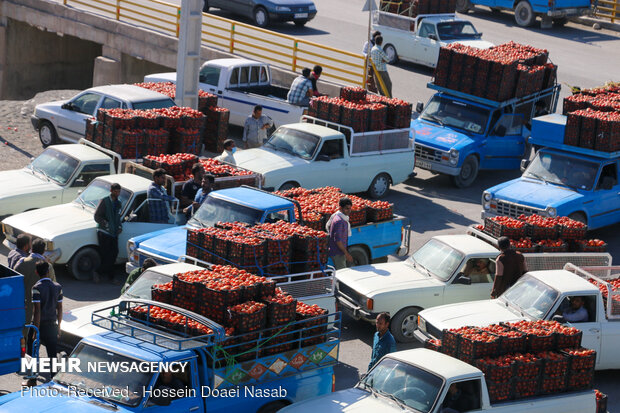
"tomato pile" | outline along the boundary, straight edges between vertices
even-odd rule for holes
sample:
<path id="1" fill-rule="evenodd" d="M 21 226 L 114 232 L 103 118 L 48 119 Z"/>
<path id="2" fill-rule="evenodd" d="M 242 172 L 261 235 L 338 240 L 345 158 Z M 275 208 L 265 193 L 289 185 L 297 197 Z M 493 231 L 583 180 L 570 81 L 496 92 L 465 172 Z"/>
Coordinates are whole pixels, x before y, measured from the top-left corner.
<path id="1" fill-rule="evenodd" d="M 279 325 L 283 325 L 295 320 L 296 313 L 297 301 L 290 295 L 284 292 L 279 288 L 276 289 L 273 295 L 264 296 L 263 300 L 267 305 L 267 327 L 270 327 Z"/>
<path id="2" fill-rule="evenodd" d="M 145 155 L 143 162 L 144 166 L 148 168 L 155 169 L 161 168 L 165 169 L 167 174 L 173 176 L 175 180 L 180 181 L 186 180 L 186 176 L 191 173 L 191 169 L 194 163 L 198 162 L 198 158 L 196 155 L 187 153 L 177 153 L 172 155 L 162 154 L 157 156 L 153 155 Z"/>
<path id="3" fill-rule="evenodd" d="M 526 252 L 534 252 L 537 248 L 537 244 L 533 243 L 531 239 L 532 238 L 527 237 L 525 238 L 521 238 L 517 240 L 513 239 L 510 240 L 511 246 L 517 250 L 517 251 Z"/>
<path id="4" fill-rule="evenodd" d="M 607 413 L 607 406 L 608 396 L 598 390 L 595 389 L 596 405 L 596 413 Z"/>
<path id="5" fill-rule="evenodd" d="M 523 238 L 526 234 L 526 223 L 511 217 L 505 216 L 496 216 L 498 217 L 485 218 L 485 231 L 496 237 L 506 236 L 512 239 L 518 239 Z"/>
<path id="6" fill-rule="evenodd" d="M 561 239 L 554 240 L 548 239 L 538 240 L 538 244 L 543 252 L 562 252 L 567 251 L 567 244 Z"/>

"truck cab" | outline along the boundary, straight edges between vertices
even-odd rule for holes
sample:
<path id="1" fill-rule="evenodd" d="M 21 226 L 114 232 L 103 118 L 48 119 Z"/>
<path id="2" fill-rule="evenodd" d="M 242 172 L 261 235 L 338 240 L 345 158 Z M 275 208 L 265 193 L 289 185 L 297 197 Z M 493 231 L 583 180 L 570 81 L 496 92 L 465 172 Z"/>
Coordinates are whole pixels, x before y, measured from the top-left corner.
<path id="1" fill-rule="evenodd" d="M 486 189 L 482 195 L 483 216 L 505 215 L 516 217 L 521 214 L 537 214 L 545 216 L 567 216 L 587 224 L 589 229 L 595 229 L 620 222 L 620 184 L 618 179 L 620 152 L 607 153 L 563 144 L 566 117 L 561 115 L 547 115 L 533 119 L 533 128 L 530 143 L 541 148 L 531 162 L 523 161 L 523 176 Z"/>
<path id="2" fill-rule="evenodd" d="M 526 126 L 534 115 L 537 102 L 543 101 L 552 113 L 555 109 L 560 86 L 556 86 L 526 97 L 514 98 L 504 102 L 497 102 L 430 84 L 427 86 L 438 91 L 423 109 L 421 104 L 417 105 L 421 115 L 411 122 L 416 134 L 415 151 L 416 161 L 415 166 L 432 172 L 450 175 L 455 187 L 468 187 L 474 182 L 480 170 L 503 170 L 518 169 L 522 158 L 527 158 L 530 150 L 527 140 L 530 132 Z"/>

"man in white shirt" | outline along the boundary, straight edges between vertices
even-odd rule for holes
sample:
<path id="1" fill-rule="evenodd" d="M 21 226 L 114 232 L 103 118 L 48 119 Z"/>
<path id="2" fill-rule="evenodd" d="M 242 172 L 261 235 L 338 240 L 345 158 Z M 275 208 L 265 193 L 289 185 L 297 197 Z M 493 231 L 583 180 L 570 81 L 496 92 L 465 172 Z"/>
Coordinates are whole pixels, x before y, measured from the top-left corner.
<path id="1" fill-rule="evenodd" d="M 219 161 L 224 162 L 231 164 L 236 165 L 236 161 L 233 155 L 236 151 L 236 145 L 233 139 L 228 139 L 224 141 L 224 150 L 221 155 L 215 158 L 215 159 Z"/>

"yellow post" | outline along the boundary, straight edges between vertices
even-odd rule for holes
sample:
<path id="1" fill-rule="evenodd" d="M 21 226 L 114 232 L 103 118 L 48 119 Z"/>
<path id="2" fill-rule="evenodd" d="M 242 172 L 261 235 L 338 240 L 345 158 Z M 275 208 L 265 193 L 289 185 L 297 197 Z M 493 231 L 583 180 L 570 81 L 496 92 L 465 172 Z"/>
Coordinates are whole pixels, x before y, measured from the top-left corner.
<path id="1" fill-rule="evenodd" d="M 379 74 L 374 64 L 370 58 L 370 63 L 371 63 L 375 79 L 378 80 L 379 85 L 383 93 L 386 97 L 390 98 L 392 97 L 388 92 L 386 87 L 381 76 Z"/>
<path id="2" fill-rule="evenodd" d="M 611 18 L 611 22 L 614 23 L 616 17 L 618 12 L 617 7 L 620 0 L 615 0 L 614 3 L 613 13 Z"/>
<path id="3" fill-rule="evenodd" d="M 180 34 L 180 27 L 181 13 L 181 9 L 179 6 L 177 9 L 176 28 L 176 37 L 179 38 Z"/>
<path id="4" fill-rule="evenodd" d="M 235 24 L 231 24 L 230 37 L 230 44 L 229 51 L 230 53 L 234 53 L 234 38 L 235 28 Z"/>
<path id="5" fill-rule="evenodd" d="M 67 1 L 69 0 L 63 0 L 63 5 L 66 6 L 67 5 Z"/>
<path id="6" fill-rule="evenodd" d="M 120 6 L 121 0 L 117 0 L 116 3 L 116 20 L 119 21 L 120 21 Z"/>
<path id="7" fill-rule="evenodd" d="M 296 72 L 297 64 L 297 59 L 298 45 L 298 41 L 294 40 L 294 44 L 292 58 L 292 71 L 295 72 Z"/>
<path id="8" fill-rule="evenodd" d="M 363 87 L 364 89 L 368 89 L 368 63 L 369 61 L 368 54 L 367 54 L 364 60 L 363 79 Z"/>

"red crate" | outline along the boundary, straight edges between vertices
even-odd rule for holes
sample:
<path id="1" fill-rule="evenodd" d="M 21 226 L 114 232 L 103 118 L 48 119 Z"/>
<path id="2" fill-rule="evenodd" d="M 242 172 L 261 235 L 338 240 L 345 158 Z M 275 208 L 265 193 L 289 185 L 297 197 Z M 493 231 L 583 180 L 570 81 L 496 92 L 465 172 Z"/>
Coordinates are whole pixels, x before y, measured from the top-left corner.
<path id="1" fill-rule="evenodd" d="M 582 390 L 587 390 L 593 388 L 594 373 L 594 369 L 587 371 L 581 371 L 577 372 L 575 371 L 569 372 L 568 376 L 567 385 L 567 389 L 575 391 Z"/>
<path id="2" fill-rule="evenodd" d="M 512 382 L 500 383 L 495 383 L 489 380 L 486 380 L 487 387 L 489 395 L 490 402 L 492 403 L 504 401 L 512 399 L 514 395 L 513 390 Z"/>

